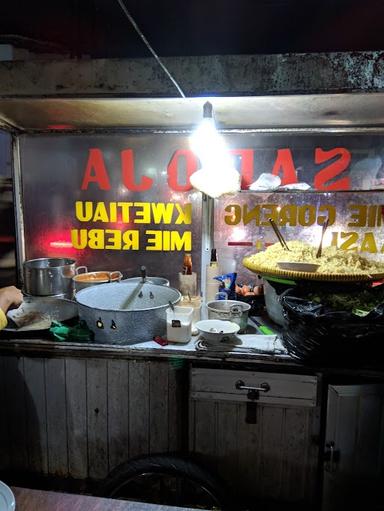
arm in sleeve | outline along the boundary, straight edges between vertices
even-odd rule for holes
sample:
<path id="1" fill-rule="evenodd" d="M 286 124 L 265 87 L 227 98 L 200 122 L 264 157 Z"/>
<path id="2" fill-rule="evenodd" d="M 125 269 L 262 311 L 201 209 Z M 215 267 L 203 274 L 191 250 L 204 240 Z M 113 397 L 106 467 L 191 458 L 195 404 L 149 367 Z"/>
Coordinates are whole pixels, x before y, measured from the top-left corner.
<path id="1" fill-rule="evenodd" d="M 7 326 L 7 319 L 5 314 L 3 310 L 0 307 L 0 330 L 1 330 Z"/>

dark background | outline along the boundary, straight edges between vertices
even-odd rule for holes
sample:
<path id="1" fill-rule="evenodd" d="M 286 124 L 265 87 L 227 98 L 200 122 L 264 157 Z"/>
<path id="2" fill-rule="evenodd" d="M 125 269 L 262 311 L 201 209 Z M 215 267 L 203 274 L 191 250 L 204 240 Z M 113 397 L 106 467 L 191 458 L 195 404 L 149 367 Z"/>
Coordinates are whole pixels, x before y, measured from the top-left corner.
<path id="1" fill-rule="evenodd" d="M 384 0 L 376 0 L 257 0 L 124 0 L 127 8 L 146 37 L 160 56 L 231 54 L 244 54 L 370 50 L 383 49 Z M 7 43 L 39 53 L 62 54 L 71 57 L 109 58 L 114 57 L 145 57 L 149 55 L 147 49 L 126 18 L 116 0 L 2 0 L 0 8 L 0 43 Z"/>

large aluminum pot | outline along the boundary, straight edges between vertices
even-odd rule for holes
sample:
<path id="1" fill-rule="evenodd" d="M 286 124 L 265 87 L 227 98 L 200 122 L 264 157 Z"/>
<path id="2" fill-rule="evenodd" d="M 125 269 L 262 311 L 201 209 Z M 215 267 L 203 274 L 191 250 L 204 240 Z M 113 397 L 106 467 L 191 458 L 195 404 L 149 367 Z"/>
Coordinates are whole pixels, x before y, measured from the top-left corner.
<path id="1" fill-rule="evenodd" d="M 237 323 L 240 327 L 239 333 L 243 333 L 247 329 L 248 317 L 249 311 L 251 307 L 248 303 L 243 302 L 234 300 L 219 300 L 207 302 L 208 316 L 209 319 L 217 319 L 226 320 Z"/>
<path id="2" fill-rule="evenodd" d="M 95 334 L 95 341 L 108 344 L 131 344 L 139 342 L 151 341 L 156 334 L 162 336 L 166 334 L 166 310 L 171 304 L 175 305 L 180 301 L 181 295 L 179 291 L 173 288 L 145 283 L 122 282 L 103 284 L 98 286 L 90 287 L 77 292 L 75 297 L 79 308 L 79 317 L 87 322 L 89 329 Z"/>
<path id="3" fill-rule="evenodd" d="M 40 258 L 38 259 L 28 260 L 23 263 L 24 291 L 26 294 L 36 296 L 44 296 L 61 295 L 69 299 L 73 298 L 74 292 L 74 284 L 72 278 L 75 274 L 75 260 L 67 258 Z"/>

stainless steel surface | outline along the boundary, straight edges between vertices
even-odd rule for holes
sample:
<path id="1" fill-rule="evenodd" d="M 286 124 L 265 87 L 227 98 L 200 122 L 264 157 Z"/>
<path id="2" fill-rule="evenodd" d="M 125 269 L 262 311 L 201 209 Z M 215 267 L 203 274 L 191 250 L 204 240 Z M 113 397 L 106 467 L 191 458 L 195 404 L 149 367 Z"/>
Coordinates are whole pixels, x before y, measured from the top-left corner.
<path id="1" fill-rule="evenodd" d="M 216 121 L 220 127 L 241 129 L 252 128 L 268 129 L 275 128 L 319 128 L 384 127 L 384 117 L 382 109 L 383 93 L 377 92 L 368 93 L 276 95 L 268 96 L 169 98 L 35 98 L 0 98 L 0 116 L 8 125 L 27 130 L 48 130 L 51 125 L 65 125 L 71 129 L 146 128 L 191 129 L 200 121 L 203 104 L 208 100 L 212 103 Z"/>
<path id="2" fill-rule="evenodd" d="M 102 285 L 81 290 L 75 295 L 79 308 L 79 315 L 81 319 L 85 320 L 88 326 L 95 334 L 95 341 L 110 344 L 129 344 L 148 341 L 152 340 L 155 335 L 166 335 L 166 311 L 170 302 L 174 305 L 180 301 L 181 295 L 179 291 L 170 287 L 153 285 L 148 283 L 139 284 L 128 282 L 121 282 Z"/>
<path id="3" fill-rule="evenodd" d="M 52 295 L 63 294 L 68 298 L 73 298 L 74 289 L 73 278 L 75 274 L 75 260 L 67 258 L 40 258 L 23 262 L 23 272 L 24 290 L 26 294 L 37 296 L 48 296 Z"/>
<path id="4" fill-rule="evenodd" d="M 239 334 L 245 331 L 247 327 L 248 319 L 248 314 L 251 307 L 247 303 L 234 300 L 219 300 L 207 302 L 208 318 L 211 319 L 216 319 L 227 320 L 238 324 L 240 327 Z"/>

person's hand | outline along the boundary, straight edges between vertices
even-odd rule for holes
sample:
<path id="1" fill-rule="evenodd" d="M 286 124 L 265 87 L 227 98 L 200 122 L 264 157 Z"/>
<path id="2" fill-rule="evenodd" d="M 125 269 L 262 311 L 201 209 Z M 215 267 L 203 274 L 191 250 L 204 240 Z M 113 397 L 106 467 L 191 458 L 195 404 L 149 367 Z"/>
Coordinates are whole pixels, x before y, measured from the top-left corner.
<path id="1" fill-rule="evenodd" d="M 14 286 L 9 286 L 7 287 L 0 288 L 0 307 L 6 314 L 9 309 L 18 307 L 22 303 L 23 299 L 22 293 L 19 289 Z"/>

